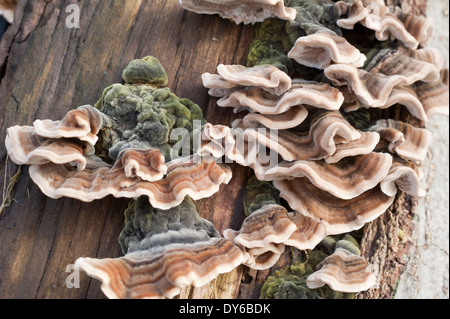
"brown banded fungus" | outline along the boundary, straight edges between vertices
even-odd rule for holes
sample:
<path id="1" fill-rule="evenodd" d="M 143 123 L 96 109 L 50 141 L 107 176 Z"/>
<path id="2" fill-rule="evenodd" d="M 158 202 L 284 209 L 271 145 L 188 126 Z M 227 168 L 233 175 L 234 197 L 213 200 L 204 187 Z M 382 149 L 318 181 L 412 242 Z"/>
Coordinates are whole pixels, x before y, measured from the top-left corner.
<path id="1" fill-rule="evenodd" d="M 305 284 L 311 289 L 316 289 L 328 285 L 334 291 L 349 293 L 356 293 L 370 289 L 376 284 L 376 277 L 371 265 L 362 257 L 359 249 L 359 245 L 353 237 L 347 235 L 341 240 L 336 243 L 335 252 L 330 256 L 324 259 L 317 267 L 317 271 L 308 276 Z"/>
<path id="2" fill-rule="evenodd" d="M 389 119 L 387 120 L 383 120 L 377 121 L 375 125 L 369 129 L 372 131 L 378 132 L 383 140 L 385 140 L 388 144 L 387 149 L 391 152 L 407 160 L 422 162 L 426 157 L 432 141 L 432 136 L 431 132 L 425 129 L 415 127 L 409 124 Z"/>
<path id="3" fill-rule="evenodd" d="M 224 65 L 222 64 L 217 67 L 218 74 L 214 74 L 206 73 L 202 75 L 203 84 L 205 87 L 210 89 L 209 94 L 213 96 L 220 97 L 224 96 L 232 92 L 243 88 L 258 87 L 272 94 L 280 95 L 287 91 L 291 86 L 291 78 L 285 73 L 276 67 L 269 65 L 256 66 L 251 68 L 249 68 L 239 65 Z"/>
<path id="4" fill-rule="evenodd" d="M 181 288 L 189 285 L 202 286 L 222 273 L 231 271 L 245 260 L 244 252 L 233 243 L 221 237 L 210 222 L 200 218 L 192 201 L 208 197 L 217 192 L 222 184 L 228 183 L 231 178 L 231 170 L 228 166 L 211 161 L 204 161 L 193 154 L 193 141 L 205 122 L 200 107 L 187 99 L 180 99 L 163 86 L 167 84 L 167 76 L 159 61 L 152 57 L 131 61 L 122 74 L 126 84 L 115 84 L 107 88 L 95 108 L 91 106 L 84 106 L 72 111 L 61 121 L 36 121 L 32 127 L 13 127 L 7 130 L 6 146 L 13 161 L 21 165 L 31 165 L 29 170 L 30 176 L 44 194 L 52 198 L 70 197 L 87 202 L 100 199 L 110 195 L 120 198 L 136 199 L 126 213 L 126 226 L 119 240 L 125 256 L 121 258 L 100 260 L 89 258 L 80 258 L 76 264 L 91 276 L 103 281 L 102 289 L 108 298 L 171 298 L 180 292 Z M 187 143 L 189 149 L 177 149 L 177 143 Z"/>
<path id="5" fill-rule="evenodd" d="M 52 198 L 70 197 L 87 202 L 100 199 L 110 195 L 121 198 L 137 198 L 141 196 L 147 196 L 154 208 L 169 209 L 180 204 L 188 194 L 195 200 L 208 197 L 217 192 L 222 184 L 228 183 L 231 178 L 231 170 L 225 165 L 202 161 L 192 156 L 193 138 L 199 133 L 204 122 L 201 109 L 191 101 L 178 98 L 166 88 L 160 88 L 167 83 L 167 76 L 159 61 L 152 57 L 147 58 L 132 61 L 124 71 L 123 78 L 130 83 L 113 85 L 105 90 L 101 99 L 97 104 L 97 108 L 87 105 L 71 111 L 61 121 L 43 120 L 36 120 L 33 127 L 13 127 L 8 129 L 5 144 L 12 160 L 20 165 L 31 165 L 29 172 L 32 179 L 46 195 Z M 188 149 L 176 147 L 177 143 L 188 145 Z"/>
<path id="6" fill-rule="evenodd" d="M 363 69 L 358 69 L 350 65 L 341 64 L 331 65 L 324 70 L 324 74 L 334 85 L 354 94 L 359 104 L 354 105 L 350 108 L 346 106 L 346 110 L 355 110 L 361 107 L 368 108 L 387 108 L 396 104 L 400 104 L 405 106 L 411 114 L 425 121 L 430 118 L 427 114 L 426 107 L 419 96 L 417 87 L 426 86 L 432 88 L 442 86 L 442 81 L 441 70 L 431 63 L 414 59 L 403 54 L 399 51 L 395 49 L 373 49 L 370 53 L 370 57 Z M 447 103 L 443 101 L 445 107 Z"/>
<path id="7" fill-rule="evenodd" d="M 296 14 L 295 9 L 285 7 L 284 0 L 179 0 L 181 6 L 186 9 L 201 14 L 219 14 L 222 18 L 229 19 L 237 24 L 243 23 L 246 24 L 254 24 L 263 21 L 267 18 L 271 17 L 275 17 L 286 20 L 293 20 Z"/>
<path id="8" fill-rule="evenodd" d="M 230 160 L 253 169 L 256 177 L 265 186 L 252 190 L 253 200 L 260 191 L 261 203 L 253 206 L 244 222 L 240 230 L 228 230 L 223 234 L 252 256 L 244 263 L 251 268 L 264 269 L 275 263 L 286 245 L 302 250 L 314 249 L 325 236 L 343 234 L 361 229 L 365 224 L 378 218 L 391 206 L 400 191 L 417 198 L 423 197 L 425 192 L 421 185 L 422 173 L 418 165 L 425 159 L 432 137 L 426 129 L 418 127 L 417 120 L 391 120 L 393 110 L 402 115 L 402 107 L 419 120 L 426 121 L 436 114 L 448 114 L 448 70 L 443 70 L 444 60 L 438 49 L 421 47 L 432 32 L 431 23 L 424 18 L 406 14 L 399 8 L 386 6 L 383 1 L 289 0 L 286 5 L 296 9 L 297 14 L 293 22 L 270 18 L 255 26 L 255 40 L 249 52 L 247 67 L 228 66 L 232 69 L 255 73 L 262 68 L 270 66 L 286 73 L 292 78 L 290 86 L 281 91 L 272 92 L 259 82 L 239 86 L 224 79 L 220 74 L 203 76 L 204 86 L 210 89 L 210 95 L 218 98 L 217 106 L 232 108 L 235 113 L 245 113 L 229 127 L 209 124 L 204 127 L 200 155 L 216 158 L 224 156 Z M 321 265 L 323 269 L 309 279 L 309 286 L 328 286 L 339 291 L 356 292 L 368 289 L 374 282 L 374 277 L 365 261 L 359 256 L 359 252 L 340 248 Z M 285 208 L 278 200 L 267 199 L 275 194 L 264 192 L 271 181 L 287 204 Z M 275 153 L 271 162 L 259 154 Z M 363 24 L 357 30 L 351 31 L 356 23 Z M 345 269 L 345 261 L 349 261 L 350 269 Z"/>
<path id="9" fill-rule="evenodd" d="M 326 237 L 316 248 L 309 252 L 304 254 L 294 253 L 292 264 L 282 269 L 275 271 L 273 275 L 269 276 L 262 286 L 260 299 L 353 299 L 358 295 L 354 292 L 349 293 L 334 290 L 325 284 L 315 287 L 312 281 L 317 277 L 316 270 L 319 265 L 323 265 L 335 249 L 345 249 L 356 256 L 360 254 L 356 239 L 349 235 L 345 235 L 341 240 L 339 237 Z M 352 279 L 361 280 L 362 275 L 358 272 L 350 272 L 356 268 L 351 268 L 352 264 L 346 269 L 347 273 L 342 275 L 347 280 Z M 357 260 L 358 263 L 364 264 L 361 260 Z M 375 277 L 370 276 L 370 281 Z"/>
<path id="10" fill-rule="evenodd" d="M 416 49 L 419 45 L 424 46 L 428 40 L 432 37 L 434 30 L 434 25 L 426 18 L 409 13 L 405 13 L 400 7 L 390 7 L 386 6 L 385 2 L 381 0 L 360 0 L 356 1 L 340 1 L 340 3 L 345 3 L 344 8 L 347 6 L 345 13 L 348 17 L 337 20 L 337 25 L 342 28 L 347 29 L 353 29 L 355 24 L 359 23 L 371 30 L 375 31 L 376 38 L 380 41 L 385 41 L 389 40 L 391 36 L 398 40 L 404 46 L 409 48 Z"/>
<path id="11" fill-rule="evenodd" d="M 205 123 L 201 109 L 190 100 L 177 98 L 167 87 L 167 75 L 159 62 L 151 57 L 132 61 L 123 72 L 124 84 L 114 84 L 106 89 L 95 107 L 85 106 L 71 112 L 61 121 L 35 121 L 34 126 L 9 128 L 6 143 L 9 155 L 17 164 L 31 165 L 30 175 L 43 192 L 54 199 L 64 196 L 90 201 L 110 195 L 136 199 L 126 213 L 126 226 L 120 237 L 124 258 L 104 259 L 81 258 L 76 263 L 91 276 L 102 280 L 102 290 L 110 298 L 172 298 L 188 285 L 200 286 L 242 264 L 257 270 L 272 268 L 289 245 L 299 250 L 312 250 L 311 259 L 276 273 L 262 289 L 263 297 L 328 298 L 349 296 L 332 292 L 354 293 L 372 288 L 376 280 L 371 266 L 361 257 L 357 241 L 348 235 L 339 241 L 329 237 L 355 231 L 379 217 L 391 206 L 400 191 L 415 197 L 422 197 L 426 194 L 421 185 L 422 173 L 418 164 L 425 159 L 432 137 L 428 131 L 405 122 L 392 120 L 390 110 L 402 107 L 419 120 L 426 121 L 436 114 L 448 114 L 448 74 L 441 54 L 435 49 L 422 47 L 432 33 L 431 23 L 424 18 L 405 13 L 399 7 L 387 7 L 382 0 L 333 1 L 329 0 L 179 0 L 183 8 L 200 13 L 219 14 L 238 23 L 258 23 L 246 66 L 219 64 L 216 74 L 205 73 L 201 80 L 211 96 L 219 98 L 217 104 L 246 114 L 228 126 Z M 238 231 L 227 229 L 221 237 L 213 225 L 199 216 L 192 201 L 210 196 L 231 179 L 231 168 L 214 160 L 222 157 L 254 170 L 255 176 L 244 191 L 244 209 L 247 216 Z M 317 249 L 328 245 L 327 254 Z M 200 135 L 201 145 L 194 145 Z M 352 32 L 356 24 L 363 26 Z"/>
<path id="12" fill-rule="evenodd" d="M 208 283 L 222 273 L 230 272 L 244 261 L 244 255 L 238 247 L 231 242 L 221 237 L 212 224 L 199 216 L 191 199 L 187 198 L 178 206 L 164 211 L 153 208 L 144 196 L 132 202 L 126 212 L 125 227 L 120 236 L 119 241 L 125 256 L 120 258 L 108 259 L 81 258 L 76 261 L 76 265 L 90 276 L 102 281 L 101 289 L 107 297 L 125 299 L 149 299 L 172 298 L 179 294 L 182 288 L 192 285 L 198 287 Z"/>
<path id="13" fill-rule="evenodd" d="M 327 236 L 326 229 L 322 224 L 296 212 L 288 212 L 280 203 L 279 193 L 270 183 L 258 181 L 256 177 L 252 177 L 245 189 L 243 199 L 244 209 L 248 217 L 243 222 L 241 228 L 237 231 L 229 229 L 224 231 L 224 237 L 239 246 L 246 254 L 246 259 L 243 264 L 253 269 L 263 270 L 271 268 L 279 259 L 286 246 L 291 246 L 301 250 L 312 249 Z"/>
<path id="14" fill-rule="evenodd" d="M 226 166 L 221 164 L 191 161 L 186 163 L 175 161 L 168 163 L 168 172 L 162 179 L 150 181 L 141 179 L 138 172 L 135 177 L 127 177 L 125 167 L 128 165 L 124 165 L 121 156 L 113 167 L 95 156 L 86 157 L 87 162 L 85 170 L 78 171 L 69 165 L 59 165 L 51 163 L 40 165 L 31 165 L 30 170 L 30 176 L 39 187 L 43 193 L 52 198 L 71 197 L 86 202 L 97 200 L 111 195 L 118 198 L 136 198 L 140 196 L 148 196 L 150 202 L 155 208 L 166 209 L 179 205 L 187 195 L 196 200 L 208 197 L 217 192 L 222 184 L 228 183 L 231 178 L 231 170 Z M 157 177 L 162 172 L 155 171 Z M 127 153 L 121 153 L 122 157 Z"/>
<path id="15" fill-rule="evenodd" d="M 299 63 L 308 67 L 323 69 L 334 63 L 339 63 L 352 65 L 356 67 L 362 67 L 366 60 L 366 56 L 340 36 L 331 31 L 319 31 L 319 32 L 303 37 L 299 38 L 292 49 L 288 54 L 288 57 L 293 59 Z"/>

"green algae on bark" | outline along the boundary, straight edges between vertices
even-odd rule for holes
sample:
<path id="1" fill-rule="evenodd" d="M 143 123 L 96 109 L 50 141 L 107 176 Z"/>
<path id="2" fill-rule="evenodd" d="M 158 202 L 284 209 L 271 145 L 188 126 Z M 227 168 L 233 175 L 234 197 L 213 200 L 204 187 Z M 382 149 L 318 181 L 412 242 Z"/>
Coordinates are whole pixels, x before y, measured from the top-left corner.
<path id="1" fill-rule="evenodd" d="M 246 216 L 250 216 L 254 212 L 258 210 L 267 205 L 275 204 L 280 205 L 280 192 L 269 182 L 260 182 L 254 175 L 249 181 L 247 185 L 244 190 L 243 201 L 244 207 L 244 211 Z"/>

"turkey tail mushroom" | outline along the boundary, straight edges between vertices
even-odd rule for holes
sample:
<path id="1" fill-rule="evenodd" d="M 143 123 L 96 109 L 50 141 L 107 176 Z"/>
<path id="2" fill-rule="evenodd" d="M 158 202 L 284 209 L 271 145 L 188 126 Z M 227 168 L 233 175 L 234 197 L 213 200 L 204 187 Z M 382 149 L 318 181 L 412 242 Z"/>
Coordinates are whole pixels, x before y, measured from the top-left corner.
<path id="1" fill-rule="evenodd" d="M 243 23 L 246 24 L 254 24 L 263 21 L 267 18 L 274 17 L 285 20 L 294 20 L 296 15 L 296 9 L 285 7 L 284 0 L 179 0 L 180 5 L 187 10 L 202 14 L 219 14 L 222 18 L 231 20 L 237 24 Z"/>
<path id="2" fill-rule="evenodd" d="M 425 159 L 432 142 L 432 133 L 426 129 L 418 128 L 406 123 L 389 119 L 387 120 L 381 120 L 376 122 L 375 125 L 370 128 L 370 130 L 379 133 L 382 139 L 388 143 L 387 149 L 391 152 L 407 160 L 423 162 Z"/>
<path id="3" fill-rule="evenodd" d="M 228 183 L 231 178 L 231 168 L 221 164 L 191 161 L 182 165 L 176 162 L 167 163 L 167 175 L 162 179 L 150 182 L 138 177 L 139 173 L 134 177 L 127 177 L 124 169 L 127 165 L 122 163 L 120 158 L 114 167 L 95 157 L 87 157 L 87 164 L 85 169 L 81 171 L 74 171 L 70 165 L 57 165 L 52 163 L 40 165 L 31 165 L 30 170 L 30 175 L 33 180 L 47 196 L 55 199 L 63 197 L 74 198 L 87 203 L 111 195 L 118 198 L 136 198 L 142 196 L 148 196 L 152 206 L 162 209 L 169 209 L 180 204 L 188 195 L 197 200 L 208 197 L 217 192 L 222 184 Z M 156 176 L 161 176 L 160 172 L 156 172 Z"/>
<path id="4" fill-rule="evenodd" d="M 280 95 L 270 94 L 262 88 L 258 87 L 237 90 L 219 99 L 217 103 L 220 107 L 233 107 L 237 113 L 241 110 L 250 110 L 254 112 L 266 115 L 278 115 L 286 113 L 293 107 L 309 105 L 316 108 L 328 110 L 339 110 L 344 102 L 344 97 L 339 90 L 327 84 L 323 83 L 294 80 L 295 81 L 287 91 Z"/>
<path id="5" fill-rule="evenodd" d="M 284 72 L 274 66 L 266 65 L 250 67 L 246 67 L 241 65 L 226 65 L 220 64 L 217 68 L 218 75 L 214 74 L 206 73 L 202 75 L 203 85 L 210 90 L 210 94 L 213 96 L 223 96 L 231 92 L 240 88 L 251 87 L 259 87 L 270 93 L 277 95 L 280 95 L 287 91 L 291 86 L 291 78 Z"/>
<path id="6" fill-rule="evenodd" d="M 280 197 L 284 199 L 288 202 L 290 208 L 310 218 L 323 224 L 326 228 L 327 234 L 331 235 L 347 233 L 362 228 L 365 224 L 374 220 L 383 214 L 391 205 L 394 202 L 395 196 L 389 196 L 383 193 L 379 185 L 352 199 L 346 200 L 337 198 L 329 193 L 316 187 L 306 178 L 298 178 L 293 180 L 288 180 L 274 181 L 274 185 L 280 192 Z"/>
<path id="7" fill-rule="evenodd" d="M 339 198 L 344 199 L 350 199 L 358 196 L 379 184 L 388 174 L 392 166 L 392 158 L 389 154 L 377 153 L 371 153 L 367 155 L 349 157 L 334 164 L 328 164 L 323 161 L 304 161 L 282 162 L 278 166 L 265 170 L 254 170 L 258 179 L 268 181 L 281 181 L 287 179 L 292 181 L 296 179 L 305 177 L 318 188 L 322 189 Z"/>
<path id="8" fill-rule="evenodd" d="M 324 69 L 332 64 L 347 64 L 352 65 L 358 68 L 363 66 L 367 58 L 357 48 L 352 45 L 344 38 L 331 31 L 319 31 L 319 32 L 298 38 L 294 46 L 288 54 L 288 57 L 293 59 L 300 64 L 313 68 Z"/>
<path id="9" fill-rule="evenodd" d="M 89 105 L 84 105 L 75 110 L 69 111 L 62 121 L 43 120 L 36 120 L 33 124 L 37 134 L 43 137 L 56 139 L 61 138 L 76 138 L 88 142 L 92 145 L 95 145 L 98 139 L 97 135 L 102 127 L 103 123 L 103 119 L 101 113 L 93 107 Z"/>
<path id="10" fill-rule="evenodd" d="M 332 290 L 347 293 L 356 293 L 370 289 L 376 284 L 376 277 L 371 266 L 364 258 L 360 256 L 360 252 L 356 242 L 353 238 L 349 239 L 347 235 L 344 239 L 337 242 L 335 252 L 330 256 L 324 259 L 317 267 L 317 271 L 310 275 L 306 281 L 308 288 L 315 289 L 328 285 Z"/>
<path id="11" fill-rule="evenodd" d="M 7 129 L 7 135 L 5 141 L 5 146 L 12 161 L 18 165 L 39 165 L 48 163 L 61 164 L 70 164 L 76 166 L 78 170 L 83 170 L 86 166 L 86 156 L 93 155 L 95 150 L 92 145 L 86 142 L 80 141 L 76 139 L 53 139 L 45 138 L 37 134 L 34 127 L 26 126 L 16 126 Z"/>
<path id="12" fill-rule="evenodd" d="M 359 0 L 353 3 L 348 3 L 347 12 L 347 17 L 338 20 L 337 25 L 342 28 L 347 29 L 353 29 L 355 24 L 360 23 L 365 27 L 371 30 L 375 31 L 376 37 L 379 41 L 387 41 L 391 35 L 399 41 L 406 47 L 415 49 L 420 45 L 424 45 L 433 35 L 434 27 L 431 21 L 423 17 L 403 12 L 400 7 L 387 7 L 383 1 L 365 1 Z"/>
<path id="13" fill-rule="evenodd" d="M 140 252 L 131 253 L 121 258 L 113 259 L 104 259 L 82 258 L 78 259 L 75 265 L 86 272 L 90 276 L 102 281 L 101 289 L 109 299 L 153 299 L 172 298 L 180 294 L 182 288 L 192 286 L 199 287 L 208 283 L 220 274 L 230 272 L 242 263 L 244 256 L 240 249 L 229 241 L 217 237 L 208 241 L 179 246 L 168 247 L 160 253 Z"/>
<path id="14" fill-rule="evenodd" d="M 211 223 L 199 216 L 192 201 L 187 197 L 179 206 L 166 210 L 153 209 L 145 197 L 141 197 L 130 205 L 129 209 L 125 212 L 126 220 L 126 225 L 120 236 L 119 241 L 125 254 L 124 257 L 113 259 L 80 258 L 74 264 L 86 272 L 89 276 L 100 280 L 102 284 L 101 288 L 107 297 L 125 299 L 153 299 L 172 298 L 179 294 L 182 288 L 192 285 L 198 287 L 210 282 L 220 274 L 232 271 L 245 260 L 245 256 L 241 250 L 231 242 L 220 237 L 217 231 Z"/>

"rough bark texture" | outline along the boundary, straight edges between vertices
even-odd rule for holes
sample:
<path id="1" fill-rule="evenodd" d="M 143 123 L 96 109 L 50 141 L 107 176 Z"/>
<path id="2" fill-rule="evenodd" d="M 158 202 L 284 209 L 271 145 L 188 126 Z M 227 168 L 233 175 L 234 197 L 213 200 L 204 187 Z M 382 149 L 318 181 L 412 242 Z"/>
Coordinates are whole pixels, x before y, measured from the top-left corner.
<path id="1" fill-rule="evenodd" d="M 419 299 L 449 299 L 449 293 L 449 172 L 449 116 L 435 116 L 425 126 L 433 133 L 433 142 L 427 158 L 423 163 L 422 167 L 425 177 L 422 183 L 428 191 L 428 196 L 418 202 L 415 212 L 414 222 L 415 228 L 412 238 L 414 244 L 406 270 L 400 279 L 395 298 L 402 299 L 414 298 Z M 427 17 L 435 21 L 437 26 L 434 37 L 429 41 L 428 45 L 439 49 L 444 55 L 447 67 L 449 66 L 449 0 L 440 0 L 438 1 L 428 1 L 427 10 Z"/>
<path id="2" fill-rule="evenodd" d="M 165 67 L 170 81 L 168 85 L 178 96 L 188 98 L 201 106 L 208 121 L 215 124 L 230 124 L 234 116 L 231 110 L 219 109 L 202 86 L 201 73 L 214 72 L 218 64 L 244 64 L 253 35 L 252 26 L 237 26 L 216 16 L 198 15 L 181 10 L 176 0 L 100 1 L 87 0 L 71 1 L 19 0 L 14 24 L 9 29 L 0 43 L 0 141 L 4 141 L 6 128 L 16 125 L 29 125 L 36 119 L 59 119 L 70 110 L 84 104 L 94 104 L 100 97 L 103 89 L 113 83 L 121 82 L 121 70 L 132 59 L 150 55 L 157 57 Z M 44 196 L 29 178 L 28 171 L 25 167 L 12 195 L 13 201 L 0 218 L 0 298 L 104 298 L 98 280 L 92 280 L 82 273 L 80 289 L 68 289 L 65 284 L 67 276 L 66 267 L 80 257 L 114 258 L 121 256 L 117 238 L 123 227 L 123 211 L 129 201 L 109 198 L 91 203 L 83 203 L 69 199 L 52 200 Z M 390 298 L 405 262 L 402 256 L 408 253 L 411 243 L 400 243 L 398 239 L 399 230 L 403 230 L 407 237 L 411 234 L 415 201 L 400 195 L 394 206 L 383 217 L 367 226 L 363 243 L 363 253 L 372 262 L 377 264 L 382 274 L 380 287 L 359 296 L 365 298 Z M 266 277 L 276 269 L 290 263 L 292 253 L 289 249 L 271 271 L 254 271 L 241 267 L 201 288 L 184 290 L 180 298 L 258 298 L 260 289 Z M 234 177 L 229 185 L 222 188 L 219 194 L 196 203 L 201 215 L 214 223 L 220 232 L 228 228 L 238 229 L 244 217 L 241 201 L 241 191 L 251 173 L 249 169 L 232 164 Z M 80 29 L 66 28 L 66 5 L 76 3 L 81 9 Z M 8 161 L 6 151 L 2 144 L 0 148 L 0 176 L 13 176 L 19 168 Z M 402 1 L 420 9 L 425 1 Z"/>

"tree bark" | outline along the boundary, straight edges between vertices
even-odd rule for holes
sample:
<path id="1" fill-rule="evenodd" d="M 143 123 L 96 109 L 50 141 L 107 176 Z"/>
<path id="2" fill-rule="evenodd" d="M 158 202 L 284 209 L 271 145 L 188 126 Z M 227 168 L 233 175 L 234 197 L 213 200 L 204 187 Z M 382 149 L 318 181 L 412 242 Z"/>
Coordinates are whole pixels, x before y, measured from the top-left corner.
<path id="1" fill-rule="evenodd" d="M 130 60 L 148 55 L 156 56 L 165 68 L 169 77 L 168 87 L 180 97 L 188 98 L 201 106 L 208 122 L 229 125 L 235 117 L 231 110 L 218 108 L 215 99 L 209 97 L 201 82 L 201 75 L 206 72 L 214 73 L 218 64 L 245 64 L 253 35 L 253 26 L 239 26 L 215 16 L 199 15 L 184 11 L 175 0 L 120 0 L 69 0 L 21 0 L 18 4 L 14 23 L 7 31 L 0 43 L 0 141 L 4 141 L 7 128 L 16 125 L 31 125 L 35 119 L 60 119 L 70 110 L 85 104 L 94 104 L 101 96 L 103 89 L 112 84 L 121 82 L 121 72 Z M 104 298 L 98 281 L 81 274 L 80 289 L 66 288 L 67 267 L 80 257 L 115 258 L 121 255 L 117 240 L 124 221 L 123 212 L 127 205 L 127 200 L 109 198 L 91 203 L 84 203 L 70 199 L 53 200 L 46 197 L 29 178 L 28 170 L 25 166 L 13 192 L 11 204 L 0 217 L 0 298 Z M 363 298 L 390 298 L 404 263 L 402 256 L 407 253 L 411 244 L 398 242 L 399 229 L 410 235 L 415 202 L 410 198 L 399 195 L 394 206 L 382 218 L 366 226 L 363 247 L 364 256 L 378 265 L 383 274 L 379 287 L 359 296 Z M 254 271 L 242 266 L 201 288 L 183 290 L 180 298 L 258 298 L 263 281 L 277 269 L 289 264 L 294 250 L 288 250 L 275 267 L 267 271 Z M 214 223 L 221 234 L 227 228 L 239 229 L 244 217 L 241 196 L 242 189 L 251 174 L 251 170 L 232 164 L 233 180 L 213 197 L 195 203 L 202 216 Z M 0 176 L 12 177 L 20 169 L 8 160 L 6 151 L 3 145 L 0 149 Z M 80 29 L 71 29 L 66 26 L 68 4 L 78 4 L 81 14 Z M 411 1 L 411 8 L 420 8 L 426 1 Z"/>

